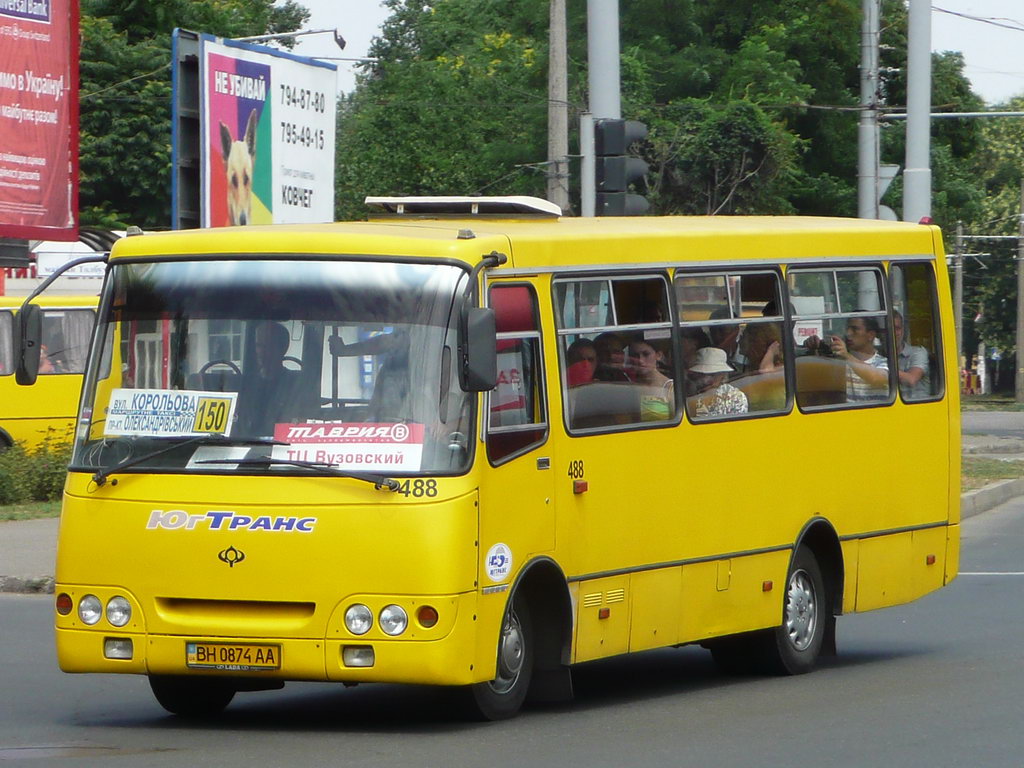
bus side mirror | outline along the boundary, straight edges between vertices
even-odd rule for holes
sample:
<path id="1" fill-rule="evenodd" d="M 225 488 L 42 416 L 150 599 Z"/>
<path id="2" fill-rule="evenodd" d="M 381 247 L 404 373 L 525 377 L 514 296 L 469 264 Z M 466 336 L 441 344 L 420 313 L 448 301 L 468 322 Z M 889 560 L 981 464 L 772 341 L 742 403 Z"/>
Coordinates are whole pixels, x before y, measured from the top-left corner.
<path id="1" fill-rule="evenodd" d="M 41 309 L 38 305 L 28 304 L 16 315 L 14 347 L 16 355 L 16 369 L 15 374 L 16 382 L 20 385 L 30 385 L 34 384 L 38 375 L 41 351 L 42 317 Z"/>
<path id="2" fill-rule="evenodd" d="M 467 308 L 465 317 L 463 337 L 460 346 L 461 365 L 459 369 L 460 385 L 463 391 L 472 392 L 484 392 L 492 390 L 497 383 L 496 321 L 495 312 L 490 308 Z"/>

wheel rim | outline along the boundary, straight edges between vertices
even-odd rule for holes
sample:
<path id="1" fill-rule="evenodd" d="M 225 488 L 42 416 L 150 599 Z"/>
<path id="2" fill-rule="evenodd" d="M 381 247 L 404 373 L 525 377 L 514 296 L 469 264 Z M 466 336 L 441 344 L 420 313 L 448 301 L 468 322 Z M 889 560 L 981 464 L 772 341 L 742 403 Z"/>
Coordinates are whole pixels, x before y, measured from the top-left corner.
<path id="1" fill-rule="evenodd" d="M 803 570 L 797 570 L 791 575 L 788 586 L 786 599 L 785 626 L 790 643 L 798 651 L 806 650 L 811 644 L 815 634 L 818 618 L 817 601 L 813 583 L 808 573 Z"/>
<path id="2" fill-rule="evenodd" d="M 497 677 L 489 684 L 496 693 L 503 694 L 507 693 L 515 687 L 523 668 L 525 654 L 522 627 L 516 612 L 510 609 L 502 630 L 498 652 L 498 664 Z"/>

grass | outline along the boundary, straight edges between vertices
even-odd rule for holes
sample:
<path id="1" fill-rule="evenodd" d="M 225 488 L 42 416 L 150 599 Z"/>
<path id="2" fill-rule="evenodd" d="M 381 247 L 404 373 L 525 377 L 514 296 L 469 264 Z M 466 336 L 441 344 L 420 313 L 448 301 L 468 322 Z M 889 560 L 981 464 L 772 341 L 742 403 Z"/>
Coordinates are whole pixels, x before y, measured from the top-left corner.
<path id="1" fill-rule="evenodd" d="M 1002 411 L 1017 412 L 1024 411 L 1024 403 L 1017 403 L 1012 395 L 964 395 L 961 399 L 961 411 Z"/>
<path id="2" fill-rule="evenodd" d="M 1014 460 L 1007 461 L 996 459 L 964 456 L 962 460 L 962 492 L 975 490 L 991 483 L 1005 479 L 1016 479 L 1024 476 L 1024 461 Z"/>
<path id="3" fill-rule="evenodd" d="M 50 501 L 48 502 L 29 502 L 20 504 L 0 506 L 0 521 L 25 520 L 43 518 L 52 518 L 60 516 L 61 501 Z"/>

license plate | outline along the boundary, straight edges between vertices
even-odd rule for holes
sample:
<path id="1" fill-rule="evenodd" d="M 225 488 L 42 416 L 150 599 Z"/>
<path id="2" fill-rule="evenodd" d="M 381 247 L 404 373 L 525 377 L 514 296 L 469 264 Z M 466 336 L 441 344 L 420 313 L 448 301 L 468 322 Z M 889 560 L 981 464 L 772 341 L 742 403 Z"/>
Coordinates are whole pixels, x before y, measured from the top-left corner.
<path id="1" fill-rule="evenodd" d="M 216 643 L 186 642 L 186 665 L 191 668 L 200 668 L 238 671 L 261 670 L 275 670 L 281 667 L 281 646 L 271 645 Z"/>

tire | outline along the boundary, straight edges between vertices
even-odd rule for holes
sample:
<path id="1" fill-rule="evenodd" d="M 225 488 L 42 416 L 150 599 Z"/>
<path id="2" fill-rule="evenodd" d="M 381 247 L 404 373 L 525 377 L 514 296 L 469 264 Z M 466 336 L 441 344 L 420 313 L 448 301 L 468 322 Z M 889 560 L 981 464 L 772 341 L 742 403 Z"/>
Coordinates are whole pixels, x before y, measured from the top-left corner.
<path id="1" fill-rule="evenodd" d="M 532 678 L 535 652 L 533 628 L 530 614 L 524 600 L 517 595 L 512 598 L 506 610 L 498 643 L 497 674 L 493 680 L 470 686 L 473 708 L 472 714 L 479 719 L 493 721 L 511 718 L 518 714 L 526 698 Z"/>
<path id="2" fill-rule="evenodd" d="M 202 718 L 214 716 L 223 711 L 232 700 L 236 691 L 229 683 L 215 678 L 163 676 L 150 676 L 149 680 L 152 691 L 159 704 L 170 713 L 187 718 Z"/>
<path id="3" fill-rule="evenodd" d="M 820 655 L 831 611 L 831 601 L 826 589 L 819 565 L 810 550 L 802 547 L 795 554 L 787 578 L 783 609 L 783 623 L 763 636 L 763 667 L 766 672 L 782 675 L 793 675 L 807 673 L 814 669 Z"/>

